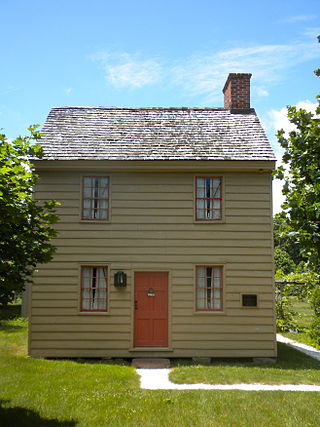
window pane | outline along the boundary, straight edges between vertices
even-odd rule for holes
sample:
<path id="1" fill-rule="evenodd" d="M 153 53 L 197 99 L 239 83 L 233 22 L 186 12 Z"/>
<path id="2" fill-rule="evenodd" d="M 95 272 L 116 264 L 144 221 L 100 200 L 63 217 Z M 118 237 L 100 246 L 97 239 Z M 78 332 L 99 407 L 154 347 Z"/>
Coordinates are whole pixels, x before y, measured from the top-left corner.
<path id="1" fill-rule="evenodd" d="M 108 177 L 102 177 L 101 180 L 101 186 L 106 188 L 108 185 L 108 181 L 109 181 Z"/>
<path id="2" fill-rule="evenodd" d="M 198 266 L 196 269 L 196 296 L 197 300 L 196 305 L 197 310 L 207 311 L 222 310 L 222 266 Z"/>
<path id="3" fill-rule="evenodd" d="M 214 300 L 214 304 L 213 308 L 216 310 L 221 310 L 221 300 L 215 298 Z"/>
<path id="4" fill-rule="evenodd" d="M 205 200 L 203 199 L 198 199 L 197 202 L 197 219 L 204 219 L 205 217 Z"/>
<path id="5" fill-rule="evenodd" d="M 219 198 L 221 197 L 221 182 L 220 178 L 213 178 L 213 188 L 212 197 Z"/>
<path id="6" fill-rule="evenodd" d="M 99 189 L 98 194 L 98 198 L 107 198 L 108 191 L 107 187 L 102 187 L 100 188 Z"/>
<path id="7" fill-rule="evenodd" d="M 109 177 L 84 177 L 83 182 L 83 199 L 82 218 L 95 220 L 97 219 L 104 220 L 108 219 L 108 187 Z"/>
<path id="8" fill-rule="evenodd" d="M 81 287 L 82 287 L 81 294 L 81 311 L 107 311 L 107 287 L 106 274 L 107 270 L 103 267 L 82 267 L 81 272 L 82 270 Z"/>
<path id="9" fill-rule="evenodd" d="M 221 177 L 196 177 L 196 219 L 201 220 L 217 220 L 222 219 L 221 204 Z"/>
<path id="10" fill-rule="evenodd" d="M 205 197 L 205 182 L 203 178 L 197 178 L 197 197 Z"/>

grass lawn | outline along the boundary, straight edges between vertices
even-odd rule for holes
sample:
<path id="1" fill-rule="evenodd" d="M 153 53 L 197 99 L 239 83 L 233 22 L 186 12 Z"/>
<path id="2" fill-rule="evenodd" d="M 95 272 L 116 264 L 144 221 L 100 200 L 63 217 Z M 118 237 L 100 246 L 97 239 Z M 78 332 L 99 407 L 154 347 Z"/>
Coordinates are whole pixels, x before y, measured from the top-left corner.
<path id="1" fill-rule="evenodd" d="M 297 323 L 299 330 L 298 332 L 281 332 L 282 335 L 286 337 L 305 344 L 313 346 L 316 348 L 320 349 L 320 346 L 315 343 L 308 335 L 308 330 L 312 321 L 313 314 L 314 314 L 312 309 L 309 303 L 305 301 L 301 301 L 296 297 L 292 296 L 290 299 L 292 305 L 292 309 L 297 313 L 294 317 L 294 321 Z"/>
<path id="2" fill-rule="evenodd" d="M 203 366 L 199 365 L 195 366 L 181 366 L 174 369 L 170 374 L 170 379 L 174 382 L 182 384 L 187 383 L 228 384 L 243 383 L 282 384 L 320 384 L 320 362 L 316 360 L 306 356 L 302 353 L 281 343 L 278 343 L 278 356 L 277 363 L 273 364 L 268 363 L 266 364 L 254 363 L 251 361 L 246 362 L 240 361 L 214 361 L 211 365 Z"/>
<path id="3" fill-rule="evenodd" d="M 211 426 L 277 426 L 318 426 L 320 417 L 320 394 L 313 392 L 274 392 L 212 391 L 203 390 L 195 391 L 162 390 L 156 391 L 140 390 L 139 385 L 139 378 L 134 369 L 123 364 L 102 363 L 88 360 L 49 360 L 31 359 L 26 356 L 26 322 L 16 317 L 14 310 L 9 313 L 0 313 L 0 426 L 13 427 L 104 426 L 141 426 L 145 427 L 170 426 Z M 295 360 L 295 369 L 291 362 L 283 362 L 282 368 L 277 370 L 302 372 L 306 379 L 309 371 L 316 370 L 307 356 L 302 355 L 300 361 Z M 291 359 L 292 354 L 283 350 L 283 357 Z M 209 371 L 212 367 L 200 367 Z M 228 367 L 232 375 L 232 364 Z M 198 368 L 189 368 L 197 372 Z"/>

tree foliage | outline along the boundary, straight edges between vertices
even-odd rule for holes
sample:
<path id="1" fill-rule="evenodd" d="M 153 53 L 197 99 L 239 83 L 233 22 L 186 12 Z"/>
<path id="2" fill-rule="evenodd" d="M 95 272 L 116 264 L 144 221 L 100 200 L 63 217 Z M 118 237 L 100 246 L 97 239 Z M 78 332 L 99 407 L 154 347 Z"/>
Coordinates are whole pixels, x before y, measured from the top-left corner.
<path id="1" fill-rule="evenodd" d="M 295 130 L 291 131 L 287 137 L 283 129 L 278 132 L 277 137 L 281 145 L 285 150 L 282 160 L 288 166 L 287 170 L 281 165 L 276 172 L 276 177 L 284 180 L 283 193 L 287 199 L 282 206 L 282 211 L 279 216 L 283 223 L 282 233 L 295 240 L 300 251 L 300 255 L 306 259 L 311 269 L 319 272 L 320 262 L 320 109 L 319 104 L 314 114 L 303 109 L 298 109 L 293 106 L 288 106 L 288 120 L 295 125 Z"/>
<path id="2" fill-rule="evenodd" d="M 39 179 L 28 159 L 32 158 L 40 158 L 42 153 L 41 147 L 34 142 L 41 137 L 36 130 L 37 126 L 29 127 L 30 136 L 16 138 L 11 143 L 4 134 L 0 134 L 0 304 L 4 305 L 13 300 L 15 293 L 20 293 L 31 276 L 37 264 L 47 262 L 51 259 L 55 249 L 50 240 L 57 234 L 51 226 L 58 220 L 55 211 L 56 201 L 47 201 L 42 206 L 33 200 L 33 188 Z"/>
<path id="3" fill-rule="evenodd" d="M 273 221 L 273 227 L 274 246 L 276 251 L 279 247 L 285 254 L 286 252 L 289 265 L 287 268 L 288 272 L 292 272 L 301 262 L 306 261 L 300 254 L 298 243 L 293 234 L 286 234 L 286 225 L 282 219 L 276 216 Z M 276 271 L 281 267 L 278 267 L 276 261 Z"/>
<path id="4" fill-rule="evenodd" d="M 286 199 L 282 207 L 282 211 L 278 216 L 278 242 L 283 251 L 278 250 L 277 263 L 281 267 L 276 274 L 283 274 L 291 268 L 290 259 L 298 260 L 292 249 L 292 242 L 299 251 L 299 256 L 302 260 L 294 272 L 287 273 L 285 280 L 281 282 L 285 287 L 285 291 L 290 297 L 296 289 L 292 285 L 292 278 L 302 278 L 302 286 L 298 287 L 298 297 L 306 297 L 311 300 L 315 312 L 313 321 L 310 330 L 310 336 L 316 344 L 320 345 L 320 283 L 320 158 L 320 95 L 316 96 L 319 103 L 314 114 L 303 109 L 298 109 L 293 106 L 288 106 L 288 119 L 296 128 L 286 136 L 283 129 L 277 133 L 278 140 L 285 151 L 282 160 L 287 167 L 280 166 L 276 171 L 275 176 L 284 180 L 283 193 Z M 283 310 L 277 314 L 286 314 L 289 308 L 284 305 Z M 290 244 L 282 249 L 281 240 Z M 320 78 L 320 69 L 316 69 L 314 74 Z M 279 299 L 276 309 L 281 308 Z M 291 252 L 289 258 L 284 254 L 289 254 L 288 248 Z M 320 43 L 320 35 L 317 39 Z M 289 315 L 289 324 L 291 319 Z"/>

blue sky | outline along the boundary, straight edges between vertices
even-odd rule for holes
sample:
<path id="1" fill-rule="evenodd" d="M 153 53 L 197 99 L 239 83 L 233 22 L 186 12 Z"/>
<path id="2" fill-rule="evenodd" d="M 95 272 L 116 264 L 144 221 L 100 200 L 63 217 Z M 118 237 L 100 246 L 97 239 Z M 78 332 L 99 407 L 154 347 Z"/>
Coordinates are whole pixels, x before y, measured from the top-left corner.
<path id="1" fill-rule="evenodd" d="M 251 81 L 252 92 L 251 103 L 259 115 L 276 152 L 280 152 L 274 137 L 275 126 L 285 126 L 284 107 L 302 102 L 314 104 L 320 81 L 312 72 L 320 66 L 320 45 L 315 37 L 320 33 L 320 0 L 271 0 L 264 2 L 245 0 L 240 1 L 190 0 L 85 0 L 2 0 L 1 5 L 1 29 L 0 50 L 2 60 L 0 86 L 0 126 L 10 139 L 25 133 L 29 124 L 38 123 L 42 125 L 51 107 L 73 105 L 130 106 L 206 106 L 223 107 L 222 88 L 229 72 L 249 72 L 253 74 Z"/>

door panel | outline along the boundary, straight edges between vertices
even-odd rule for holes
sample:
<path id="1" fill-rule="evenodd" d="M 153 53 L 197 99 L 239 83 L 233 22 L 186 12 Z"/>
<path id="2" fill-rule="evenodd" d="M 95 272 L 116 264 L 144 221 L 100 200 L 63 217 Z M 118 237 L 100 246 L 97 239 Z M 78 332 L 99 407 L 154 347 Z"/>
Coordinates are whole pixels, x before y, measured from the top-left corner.
<path id="1" fill-rule="evenodd" d="M 135 297 L 134 332 L 134 346 L 139 347 L 158 347 L 168 347 L 168 272 L 136 272 L 134 277 L 135 283 L 135 289 L 134 293 Z"/>

